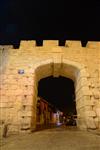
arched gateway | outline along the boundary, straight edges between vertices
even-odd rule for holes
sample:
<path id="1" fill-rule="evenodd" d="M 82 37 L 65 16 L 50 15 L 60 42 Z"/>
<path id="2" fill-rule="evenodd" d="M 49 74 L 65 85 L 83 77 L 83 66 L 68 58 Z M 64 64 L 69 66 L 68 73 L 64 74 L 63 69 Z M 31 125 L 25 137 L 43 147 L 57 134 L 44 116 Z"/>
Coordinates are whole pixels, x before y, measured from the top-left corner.
<path id="1" fill-rule="evenodd" d="M 40 79 L 53 75 L 54 77 L 63 76 L 71 79 L 74 81 L 75 89 L 76 100 L 76 104 L 77 118 L 78 116 L 77 122 L 77 126 L 81 129 L 86 129 L 90 128 L 95 129 L 96 127 L 95 128 L 94 118 L 93 120 L 94 115 L 92 116 L 90 116 L 90 111 L 93 115 L 94 113 L 92 110 L 92 106 L 93 104 L 90 98 L 91 95 L 89 90 L 88 75 L 88 71 L 87 73 L 86 68 L 84 65 L 80 65 L 79 63 L 67 60 L 68 59 L 63 59 L 62 57 L 58 57 L 56 60 L 57 57 L 53 57 L 53 59 L 49 59 L 42 61 L 38 62 L 40 63 L 35 64 L 34 69 L 34 75 L 35 73 L 34 79 L 35 83 L 34 87 L 34 91 L 33 106 L 35 106 L 35 109 L 33 109 L 33 114 L 31 120 L 31 130 L 34 130 L 36 127 L 36 109 L 37 97 L 37 93 L 38 83 Z"/>
<path id="2" fill-rule="evenodd" d="M 58 46 L 58 41 L 44 41 L 43 46 L 36 46 L 34 41 L 22 41 L 19 49 L 9 49 L 4 56 L 2 60 L 3 61 L 1 69 L 1 87 L 0 91 L 1 99 L 0 107 L 1 111 L 0 112 L 2 117 L 0 120 L 1 124 L 9 126 L 9 133 L 16 132 L 29 132 L 35 130 L 36 126 L 36 107 L 37 103 L 38 85 L 39 80 L 46 77 L 52 76 L 57 77 L 61 76 L 69 78 L 74 81 L 76 102 L 77 120 L 77 124 L 78 128 L 83 129 L 100 129 L 100 59 L 99 42 L 88 42 L 86 49 L 81 46 L 79 41 L 67 41 L 67 45 L 62 47 Z"/>

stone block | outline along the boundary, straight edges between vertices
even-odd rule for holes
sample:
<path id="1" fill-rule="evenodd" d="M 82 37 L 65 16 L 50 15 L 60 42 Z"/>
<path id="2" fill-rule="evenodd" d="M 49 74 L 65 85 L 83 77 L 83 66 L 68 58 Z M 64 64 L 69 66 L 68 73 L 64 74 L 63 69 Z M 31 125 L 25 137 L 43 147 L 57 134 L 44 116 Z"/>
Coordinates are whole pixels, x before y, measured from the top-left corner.
<path id="1" fill-rule="evenodd" d="M 0 95 L 0 102 L 8 103 L 7 102 L 9 101 L 9 97 L 8 96 Z"/>
<path id="2" fill-rule="evenodd" d="M 95 99 L 99 99 L 100 98 L 99 91 L 97 95 L 96 93 L 94 94 L 93 95 Z"/>
<path id="3" fill-rule="evenodd" d="M 33 95 L 34 92 L 32 88 L 31 90 L 23 90 L 23 95 L 31 95 L 29 96 Z"/>
<path id="4" fill-rule="evenodd" d="M 87 126 L 84 118 L 78 118 L 77 120 L 77 124 L 78 128 L 82 130 L 86 130 L 87 128 Z"/>
<path id="5" fill-rule="evenodd" d="M 19 85 L 15 84 L 11 84 L 10 87 L 11 90 L 18 90 L 18 88 L 21 88 L 17 86 Z"/>
<path id="6" fill-rule="evenodd" d="M 92 117 L 96 117 L 96 115 L 95 111 L 85 111 L 85 116 Z"/>
<path id="7" fill-rule="evenodd" d="M 19 125 L 15 124 L 17 125 L 12 124 L 8 126 L 8 134 L 18 134 L 19 132 Z"/>
<path id="8" fill-rule="evenodd" d="M 36 41 L 30 40 L 32 41 L 23 41 L 25 40 L 21 41 L 20 45 L 20 49 L 23 49 L 27 50 L 28 48 L 36 46 Z"/>
<path id="9" fill-rule="evenodd" d="M 95 108 L 96 115 L 99 117 L 100 117 L 100 108 Z"/>
<path id="10" fill-rule="evenodd" d="M 84 86 L 81 88 L 81 92 L 84 94 L 82 95 L 92 95 L 92 91 L 90 90 L 88 86 Z"/>
<path id="11" fill-rule="evenodd" d="M 89 84 L 87 80 L 87 78 L 83 77 L 81 78 L 80 79 L 77 83 L 76 88 L 76 92 L 78 90 L 83 86 L 88 86 Z"/>
<path id="12" fill-rule="evenodd" d="M 81 69 L 78 74 L 77 79 L 77 83 L 80 79 L 81 81 L 81 78 L 86 78 L 90 77 L 89 72 L 84 68 L 85 69 Z"/>
<path id="13" fill-rule="evenodd" d="M 13 108 L 14 107 L 14 103 L 12 102 L 8 102 L 7 105 L 8 108 Z"/>
<path id="14" fill-rule="evenodd" d="M 32 115 L 32 111 L 23 111 L 19 114 L 23 117 L 31 117 Z"/>
<path id="15" fill-rule="evenodd" d="M 43 42 L 43 46 L 50 47 L 58 46 L 58 41 L 54 40 L 44 40 Z"/>
<path id="16" fill-rule="evenodd" d="M 18 95 L 22 95 L 23 94 L 23 90 L 21 89 L 16 89 L 18 90 L 14 90 L 10 92 L 11 94 L 17 96 Z"/>
<path id="17" fill-rule="evenodd" d="M 67 40 L 65 45 L 69 47 L 78 48 L 83 47 L 81 45 L 81 41 L 75 41 Z"/>
<path id="18" fill-rule="evenodd" d="M 98 117 L 95 117 L 94 120 L 96 127 L 97 128 L 99 128 L 99 121 Z"/>
<path id="19" fill-rule="evenodd" d="M 22 130 L 26 129 L 30 129 L 31 125 L 31 118 L 26 116 L 25 117 L 21 119 L 21 128 Z"/>
<path id="20" fill-rule="evenodd" d="M 90 97 L 92 93 L 88 88 L 84 88 L 83 87 L 78 91 L 76 93 L 76 98 L 77 100 L 85 98 L 84 99 L 90 100 Z M 85 90 L 87 89 L 87 91 Z"/>
<path id="21" fill-rule="evenodd" d="M 93 117 L 85 117 L 86 124 L 88 129 L 96 129 L 96 125 L 94 120 Z"/>
<path id="22" fill-rule="evenodd" d="M 23 101 L 22 99 L 22 104 L 28 106 L 32 106 L 33 104 L 33 100 L 28 99 L 24 99 Z"/>
<path id="23" fill-rule="evenodd" d="M 7 103 L 2 103 L 4 102 L 0 103 L 0 108 L 6 108 L 7 107 Z"/>
<path id="24" fill-rule="evenodd" d="M 83 112 L 88 111 L 93 111 L 93 109 L 91 105 L 87 105 L 89 106 L 85 106 L 82 108 L 80 109 L 83 109 Z"/>
<path id="25" fill-rule="evenodd" d="M 87 45 L 86 46 L 87 48 L 98 49 L 99 52 L 100 49 L 100 42 L 98 41 L 99 42 L 88 41 Z"/>

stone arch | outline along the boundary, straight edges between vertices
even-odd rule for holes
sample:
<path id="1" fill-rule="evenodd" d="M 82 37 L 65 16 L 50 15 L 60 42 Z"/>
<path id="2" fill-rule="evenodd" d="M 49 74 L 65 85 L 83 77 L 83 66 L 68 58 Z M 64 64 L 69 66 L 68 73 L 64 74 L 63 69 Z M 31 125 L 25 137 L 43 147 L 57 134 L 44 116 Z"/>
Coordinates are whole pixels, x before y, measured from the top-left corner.
<path id="1" fill-rule="evenodd" d="M 33 71 L 35 75 L 34 76 L 34 94 L 33 103 L 34 107 L 33 114 L 31 120 L 31 130 L 34 130 L 36 127 L 36 109 L 37 97 L 37 93 L 38 81 L 43 78 L 53 75 L 54 76 L 58 76 L 60 75 L 69 78 L 73 80 L 75 85 L 76 103 L 77 116 L 78 116 L 77 122 L 77 126 L 81 129 L 86 129 L 90 128 L 94 129 L 96 128 L 93 117 L 96 115 L 92 109 L 93 102 L 91 100 L 91 93 L 89 89 L 89 84 L 88 80 L 89 76 L 86 66 L 84 65 L 79 64 L 78 62 L 70 61 L 67 59 L 63 58 L 62 60 L 58 59 L 59 60 L 55 62 L 54 57 L 52 60 L 52 58 L 50 59 L 43 60 L 39 62 L 37 62 L 34 66 L 34 71 Z"/>

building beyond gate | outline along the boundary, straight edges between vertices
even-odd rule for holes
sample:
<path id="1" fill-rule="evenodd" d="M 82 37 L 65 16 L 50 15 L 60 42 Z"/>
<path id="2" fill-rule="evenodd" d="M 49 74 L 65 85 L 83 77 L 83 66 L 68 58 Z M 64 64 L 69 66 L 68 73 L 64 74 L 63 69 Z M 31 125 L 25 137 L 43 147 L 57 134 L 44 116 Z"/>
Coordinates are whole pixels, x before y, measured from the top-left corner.
<path id="1" fill-rule="evenodd" d="M 100 129 L 100 42 L 88 42 L 86 47 L 81 47 L 81 42 L 77 41 L 66 41 L 65 46 L 58 46 L 58 41 L 44 41 L 42 46 L 36 46 L 35 41 L 21 41 L 19 49 L 7 48 L 0 50 L 1 60 L 1 69 L 0 67 L 1 73 L 0 77 L 1 79 L 1 85 L 0 92 L 1 96 L 0 113 L 1 118 L 0 123 L 2 125 L 8 124 L 9 129 L 9 133 L 20 132 L 27 132 L 32 131 L 36 129 L 36 112 L 38 87 L 38 83 L 40 79 L 53 75 L 52 76 L 56 77 L 63 76 L 71 79 L 74 81 L 76 98 L 77 121 L 77 126 L 81 129 Z M 24 130 L 21 130 L 23 126 Z"/>

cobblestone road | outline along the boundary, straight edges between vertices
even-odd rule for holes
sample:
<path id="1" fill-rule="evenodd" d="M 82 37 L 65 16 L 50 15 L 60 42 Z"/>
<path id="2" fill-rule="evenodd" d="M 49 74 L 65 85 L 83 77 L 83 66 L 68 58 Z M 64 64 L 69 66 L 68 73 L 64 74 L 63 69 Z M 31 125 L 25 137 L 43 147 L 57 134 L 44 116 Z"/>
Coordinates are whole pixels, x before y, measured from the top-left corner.
<path id="1" fill-rule="evenodd" d="M 1 147 L 1 150 L 100 150 L 100 136 L 86 131 L 80 131 L 74 128 L 70 128 L 60 127 L 59 128 L 43 130 L 44 131 L 40 131 L 33 133 L 32 133 L 25 135 L 15 136 L 11 136 L 8 138 L 4 139 Z"/>

